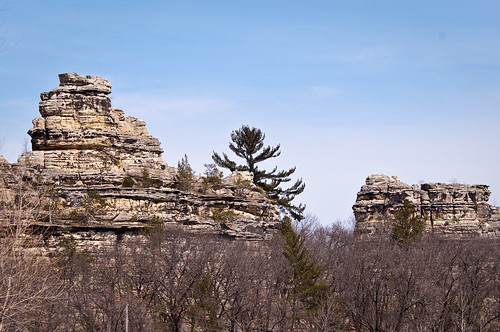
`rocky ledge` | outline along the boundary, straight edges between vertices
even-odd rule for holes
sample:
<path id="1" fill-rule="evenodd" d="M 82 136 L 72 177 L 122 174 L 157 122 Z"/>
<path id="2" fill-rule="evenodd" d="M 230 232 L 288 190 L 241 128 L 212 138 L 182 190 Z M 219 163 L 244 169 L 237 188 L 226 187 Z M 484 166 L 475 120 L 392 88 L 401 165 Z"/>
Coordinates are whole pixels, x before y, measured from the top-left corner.
<path id="1" fill-rule="evenodd" d="M 419 185 L 409 185 L 400 181 L 396 176 L 390 177 L 386 175 L 370 175 L 358 193 L 356 202 L 353 207 L 354 214 L 356 219 L 356 233 L 361 236 L 369 236 L 377 234 L 388 234 L 395 214 L 406 202 L 414 205 L 420 215 L 426 218 L 427 226 L 427 231 L 454 237 L 475 236 L 500 237 L 500 208 L 488 204 L 490 191 L 487 185 L 480 185 L 433 183 L 426 183 Z"/>
<path id="2" fill-rule="evenodd" d="M 33 127 L 28 133 L 32 139 L 32 151 L 23 154 L 15 165 L 10 165 L 0 158 L 1 167 L 5 176 L 1 182 L 3 194 L 1 198 L 3 207 L 14 203 L 20 189 L 17 179 L 34 185 L 32 189 L 43 190 L 43 198 L 36 214 L 29 217 L 38 228 L 45 228 L 53 232 L 77 230 L 80 235 L 87 228 L 94 233 L 99 231 L 119 234 L 129 231 L 135 233 L 151 221 L 177 226 L 189 231 L 224 235 L 235 238 L 254 239 L 268 239 L 279 225 L 280 213 L 275 203 L 267 198 L 253 183 L 251 173 L 236 172 L 214 185 L 195 175 L 189 190 L 180 190 L 176 168 L 168 166 L 161 158 L 163 151 L 158 140 L 149 134 L 144 121 L 125 115 L 124 111 L 112 107 L 110 99 L 111 85 L 107 80 L 94 76 L 81 76 L 74 73 L 59 74 L 60 85 L 51 91 L 42 93 L 39 106 L 40 118 L 33 119 Z M 3 221 L 12 219 L 12 214 L 5 209 L 0 217 Z"/>

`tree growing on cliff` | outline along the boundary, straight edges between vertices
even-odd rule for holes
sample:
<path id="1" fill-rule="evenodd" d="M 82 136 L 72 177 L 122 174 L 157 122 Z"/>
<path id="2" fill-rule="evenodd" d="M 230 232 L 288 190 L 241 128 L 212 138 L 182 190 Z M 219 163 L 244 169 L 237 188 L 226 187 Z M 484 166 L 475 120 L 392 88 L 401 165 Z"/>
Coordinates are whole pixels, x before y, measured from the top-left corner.
<path id="1" fill-rule="evenodd" d="M 202 178 L 203 186 L 206 188 L 210 188 L 216 190 L 221 188 L 222 186 L 223 173 L 219 170 L 215 164 L 205 164 L 206 169 Z"/>
<path id="2" fill-rule="evenodd" d="M 399 211 L 395 213 L 395 218 L 392 231 L 392 238 L 398 242 L 402 244 L 406 243 L 423 232 L 425 228 L 425 218 L 421 216 L 417 215 L 415 206 L 406 202 L 403 207 Z"/>
<path id="3" fill-rule="evenodd" d="M 178 189 L 185 191 L 190 191 L 193 189 L 194 179 L 195 174 L 190 165 L 188 159 L 187 155 L 183 155 L 185 156 L 178 162 L 178 172 L 175 178 Z"/>
<path id="4" fill-rule="evenodd" d="M 100 194 L 98 190 L 94 189 L 90 189 L 79 201 L 82 208 L 82 213 L 81 217 L 89 224 L 94 220 L 95 220 L 97 215 L 102 214 L 108 206 L 105 199 Z"/>
<path id="5" fill-rule="evenodd" d="M 254 174 L 254 184 L 263 189 L 266 195 L 271 199 L 276 201 L 283 211 L 295 219 L 300 220 L 304 218 L 303 213 L 305 209 L 305 205 L 301 204 L 297 205 L 291 204 L 295 197 L 303 192 L 305 188 L 305 183 L 300 179 L 296 180 L 294 184 L 286 189 L 281 187 L 282 184 L 292 181 L 290 177 L 295 171 L 295 167 L 285 170 L 278 171 L 276 166 L 270 171 L 260 169 L 257 164 L 266 160 L 277 157 L 281 154 L 279 144 L 274 147 L 270 146 L 264 147 L 265 134 L 259 129 L 244 125 L 239 129 L 232 132 L 229 147 L 237 156 L 245 160 L 245 165 L 239 165 L 228 157 L 226 153 L 220 155 L 214 151 L 212 158 L 216 165 L 234 171 L 248 171 Z"/>

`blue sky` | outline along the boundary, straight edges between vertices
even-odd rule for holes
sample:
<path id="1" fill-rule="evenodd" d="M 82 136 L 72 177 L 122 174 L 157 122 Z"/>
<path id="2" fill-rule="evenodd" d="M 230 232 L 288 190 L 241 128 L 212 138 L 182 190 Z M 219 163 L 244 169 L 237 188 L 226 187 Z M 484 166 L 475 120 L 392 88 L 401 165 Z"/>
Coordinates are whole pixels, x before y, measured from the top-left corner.
<path id="1" fill-rule="evenodd" d="M 296 174 L 307 183 L 306 191 L 296 199 L 307 204 L 309 213 L 315 215 L 325 224 L 348 219 L 358 191 L 367 176 L 376 173 L 399 176 L 406 183 L 454 181 L 489 184 L 492 191 L 491 204 L 500 205 L 500 179 L 498 175 L 500 134 L 500 1 L 333 1 L 111 1 L 39 1 L 5 0 L 0 15 L 0 34 L 4 37 L 0 61 L 0 103 L 2 154 L 13 162 L 21 151 L 33 118 L 38 116 L 39 94 L 58 86 L 57 73 L 68 72 L 106 77 L 113 84 L 112 105 L 146 121 L 148 130 L 162 142 L 164 161 L 175 166 L 185 153 L 195 170 L 201 174 L 213 151 L 228 151 L 230 132 L 245 124 L 263 129 L 268 145 L 282 144 L 282 155 L 266 166 L 297 167 Z"/>

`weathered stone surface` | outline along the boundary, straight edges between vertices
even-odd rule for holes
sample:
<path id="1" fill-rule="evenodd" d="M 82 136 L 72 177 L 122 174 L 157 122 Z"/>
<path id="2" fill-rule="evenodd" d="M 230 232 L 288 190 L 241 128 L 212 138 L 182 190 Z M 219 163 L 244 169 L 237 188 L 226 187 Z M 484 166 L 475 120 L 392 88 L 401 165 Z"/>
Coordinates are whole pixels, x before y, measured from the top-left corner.
<path id="1" fill-rule="evenodd" d="M 402 182 L 396 177 L 391 177 L 384 175 L 370 175 L 358 193 L 356 202 L 353 207 L 356 220 L 356 232 L 361 235 L 388 234 L 396 211 L 406 203 L 414 205 L 419 213 L 427 219 L 427 231 L 452 236 L 500 236 L 500 208 L 492 206 L 487 203 L 490 195 L 490 191 L 487 185 L 479 185 L 432 183 L 411 186 Z"/>
<path id="2" fill-rule="evenodd" d="M 210 188 L 203 184 L 200 177 L 195 177 L 193 191 L 187 192 L 176 189 L 177 169 L 166 164 L 161 157 L 163 151 L 158 140 L 149 134 L 143 121 L 127 115 L 121 110 L 112 108 L 108 95 L 111 91 L 111 84 L 104 78 L 67 73 L 59 75 L 60 85 L 51 91 L 42 93 L 39 108 L 41 118 L 33 119 L 33 127 L 28 133 L 32 138 L 32 151 L 23 154 L 18 161 L 17 168 L 27 169 L 33 181 L 50 189 L 53 194 L 45 204 L 55 207 L 38 222 L 50 220 L 50 230 L 59 227 L 88 227 L 95 231 L 98 227 L 103 230 L 142 227 L 155 216 L 168 223 L 174 223 L 188 229 L 249 239 L 262 239 L 270 237 L 279 224 L 279 210 L 253 183 L 252 173 L 236 172 L 224 179 L 220 187 Z"/>
<path id="3" fill-rule="evenodd" d="M 19 162 L 46 170 L 44 173 L 51 177 L 64 175 L 69 180 L 72 176 L 74 182 L 80 181 L 90 184 L 91 179 L 108 182 L 117 181 L 116 174 L 124 173 L 139 175 L 146 168 L 151 175 L 164 181 L 171 180 L 176 170 L 167 167 L 166 163 L 161 159 L 162 149 L 159 141 L 148 133 L 144 121 L 124 114 L 123 110 L 112 108 L 108 95 L 111 91 L 111 84 L 103 78 L 92 76 L 81 76 L 74 73 L 59 74 L 60 86 L 49 92 L 42 93 L 39 110 L 42 117 L 33 119 L 33 127 L 28 133 L 32 138 L 32 152 L 22 155 Z"/>

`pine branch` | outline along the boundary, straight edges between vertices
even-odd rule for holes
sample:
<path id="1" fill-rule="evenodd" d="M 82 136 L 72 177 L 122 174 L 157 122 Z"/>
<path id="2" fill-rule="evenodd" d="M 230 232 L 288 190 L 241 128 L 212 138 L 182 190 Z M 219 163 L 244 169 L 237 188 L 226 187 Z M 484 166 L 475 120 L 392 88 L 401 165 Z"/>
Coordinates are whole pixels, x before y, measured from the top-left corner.
<path id="1" fill-rule="evenodd" d="M 299 220 L 303 219 L 303 212 L 305 208 L 303 205 L 295 206 L 290 203 L 295 197 L 304 191 L 305 185 L 301 179 L 297 180 L 293 185 L 286 189 L 281 188 L 282 183 L 287 183 L 291 181 L 290 176 L 296 171 L 295 167 L 285 170 L 278 171 L 278 167 L 274 167 L 271 171 L 260 170 L 257 164 L 268 159 L 277 157 L 281 155 L 280 148 L 280 143 L 276 146 L 268 146 L 264 147 L 265 134 L 259 129 L 247 126 L 243 126 L 239 129 L 231 132 L 231 141 L 229 145 L 230 150 L 237 156 L 245 160 L 244 165 L 239 165 L 233 161 L 224 153 L 220 155 L 214 152 L 212 158 L 216 165 L 234 171 L 248 171 L 254 174 L 253 183 L 264 190 L 267 197 L 275 201 L 283 212 Z"/>

